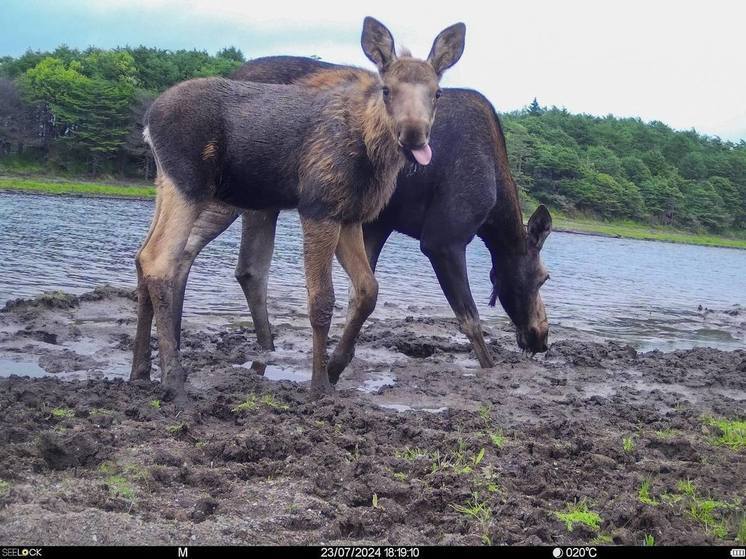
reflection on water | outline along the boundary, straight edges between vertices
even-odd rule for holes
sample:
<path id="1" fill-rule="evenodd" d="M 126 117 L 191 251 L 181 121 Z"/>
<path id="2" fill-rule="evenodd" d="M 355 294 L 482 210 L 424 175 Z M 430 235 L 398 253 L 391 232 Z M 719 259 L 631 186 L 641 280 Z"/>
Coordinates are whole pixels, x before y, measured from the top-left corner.
<path id="1" fill-rule="evenodd" d="M 625 341 L 643 349 L 668 349 L 707 345 L 729 349 L 744 346 L 746 306 L 746 251 L 553 233 L 546 242 L 543 255 L 553 278 L 542 291 L 555 335 L 571 335 L 576 332 Z M 104 283 L 125 287 L 135 286 L 134 255 L 148 228 L 153 209 L 153 202 L 82 198 L 66 198 L 0 193 L 0 302 L 12 298 L 34 296 L 45 290 L 61 289 L 78 294 Z M 379 304 L 374 316 L 404 316 L 412 304 L 425 309 L 417 312 L 450 316 L 450 312 L 427 259 L 420 253 L 417 241 L 394 234 L 382 253 L 377 272 L 380 284 Z M 247 315 L 244 297 L 233 277 L 238 251 L 240 226 L 236 224 L 206 248 L 196 261 L 189 282 L 185 307 L 186 315 L 213 313 Z M 286 211 L 279 220 L 276 246 L 269 286 L 271 297 L 304 310 L 306 301 L 302 267 L 302 251 L 297 214 Z M 504 322 L 503 310 L 488 308 L 490 258 L 484 246 L 477 240 L 468 248 L 469 280 L 483 320 Z M 339 265 L 334 267 L 337 300 L 346 300 L 347 280 Z M 717 312 L 698 311 L 699 304 Z M 726 309 L 739 314 L 725 314 Z"/>

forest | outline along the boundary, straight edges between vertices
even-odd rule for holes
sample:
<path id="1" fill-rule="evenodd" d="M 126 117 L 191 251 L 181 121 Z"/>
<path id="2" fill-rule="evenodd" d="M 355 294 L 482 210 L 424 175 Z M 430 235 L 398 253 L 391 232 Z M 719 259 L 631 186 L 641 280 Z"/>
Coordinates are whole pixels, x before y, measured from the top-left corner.
<path id="1" fill-rule="evenodd" d="M 596 117 L 540 105 L 536 98 L 525 109 L 502 115 L 512 171 L 523 194 L 566 214 L 671 226 L 685 230 L 743 234 L 746 229 L 746 140 L 735 143 L 689 131 L 677 131 L 660 122 L 644 122 L 638 118 Z M 63 45 L 51 52 L 28 51 L 19 57 L 0 57 L 0 174 L 53 175 L 68 177 L 110 177 L 140 181 L 152 178 L 154 166 L 141 137 L 141 120 L 150 102 L 168 86 L 193 77 L 228 75 L 245 61 L 242 51 L 230 46 L 213 55 L 195 50 L 172 51 L 148 47 L 76 50 Z"/>

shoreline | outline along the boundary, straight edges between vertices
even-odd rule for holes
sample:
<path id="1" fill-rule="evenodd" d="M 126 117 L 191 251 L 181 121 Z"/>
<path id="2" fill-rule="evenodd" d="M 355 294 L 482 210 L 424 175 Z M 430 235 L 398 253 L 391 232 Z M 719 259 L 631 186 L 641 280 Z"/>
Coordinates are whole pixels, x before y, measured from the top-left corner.
<path id="1" fill-rule="evenodd" d="M 705 234 L 706 235 L 672 229 L 659 229 L 636 223 L 612 223 L 593 220 L 575 219 L 564 216 L 550 209 L 554 215 L 554 231 L 565 233 L 612 238 L 653 241 L 700 246 L 746 250 L 746 238 L 736 238 Z M 145 185 L 114 185 L 106 183 L 53 181 L 0 176 L 0 192 L 9 192 L 23 194 L 120 199 L 121 200 L 153 200 L 155 196 L 155 187 Z"/>

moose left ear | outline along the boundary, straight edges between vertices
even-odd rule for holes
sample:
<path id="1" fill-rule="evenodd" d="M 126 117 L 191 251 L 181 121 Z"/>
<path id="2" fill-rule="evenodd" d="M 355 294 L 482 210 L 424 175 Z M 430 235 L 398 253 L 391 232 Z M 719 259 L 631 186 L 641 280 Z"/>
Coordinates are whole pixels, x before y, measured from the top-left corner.
<path id="1" fill-rule="evenodd" d="M 546 207 L 542 203 L 535 211 L 528 221 L 527 229 L 529 246 L 535 248 L 540 251 L 543 245 L 545 240 L 551 231 L 552 219 L 550 214 Z"/>
<path id="2" fill-rule="evenodd" d="M 462 55 L 464 48 L 466 26 L 462 23 L 457 23 L 443 30 L 435 39 L 427 60 L 433 67 L 436 73 L 440 77 L 449 68 L 456 64 Z"/>

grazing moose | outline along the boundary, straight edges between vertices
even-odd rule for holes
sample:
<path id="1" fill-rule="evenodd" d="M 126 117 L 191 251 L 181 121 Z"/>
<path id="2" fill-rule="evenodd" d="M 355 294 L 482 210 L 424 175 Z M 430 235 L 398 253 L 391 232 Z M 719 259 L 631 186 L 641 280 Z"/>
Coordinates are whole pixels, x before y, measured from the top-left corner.
<path id="1" fill-rule="evenodd" d="M 310 320 L 313 332 L 312 392 L 317 396 L 332 390 L 327 371 L 326 344 L 333 310 L 332 261 L 335 254 L 350 278 L 353 287 L 344 331 L 329 366 L 341 370 L 352 358 L 354 342 L 364 322 L 375 307 L 378 288 L 364 248 L 362 223 L 376 218 L 395 190 L 396 178 L 410 155 L 423 166 L 431 161 L 429 139 L 442 73 L 458 61 L 464 49 L 465 26 L 459 22 L 437 35 L 427 61 L 395 53 L 393 36 L 385 26 L 369 16 L 364 22 L 361 43 L 366 56 L 377 65 L 378 74 L 353 72 L 341 69 L 313 86 L 262 84 L 216 78 L 191 80 L 170 88 L 153 103 L 146 117 L 144 134 L 157 163 L 157 195 L 155 213 L 150 231 L 135 260 L 138 274 L 138 316 L 131 379 L 150 378 L 150 334 L 153 316 L 157 326 L 162 377 L 169 396 L 184 399 L 186 374 L 179 360 L 180 319 L 187 276 L 195 256 L 245 209 L 299 209 L 304 237 L 304 258 Z"/>
<path id="2" fill-rule="evenodd" d="M 481 366 L 492 367 L 493 360 L 486 347 L 477 310 L 468 283 L 465 248 L 475 236 L 481 237 L 492 257 L 491 282 L 493 286 L 491 305 L 498 299 L 516 327 L 517 344 L 524 350 L 532 353 L 546 351 L 549 327 L 539 289 L 549 276 L 541 261 L 540 250 L 551 229 L 551 216 L 544 206 L 539 206 L 524 229 L 516 186 L 510 172 L 504 136 L 498 117 L 489 101 L 473 90 L 443 89 L 431 135 L 434 156 L 431 165 L 400 174 L 394 195 L 377 220 L 364 226 L 365 247 L 373 270 L 387 238 L 395 230 L 419 239 L 422 252 L 429 258 L 445 295 L 459 321 L 460 326 L 471 342 Z M 273 249 L 274 233 L 278 211 L 245 211 L 240 255 L 236 275 L 245 293 L 254 321 L 259 343 L 266 349 L 273 349 L 273 344 L 266 307 L 267 278 Z M 231 79 L 281 83 L 322 81 L 343 69 L 360 72 L 366 71 L 301 57 L 279 56 L 256 59 L 246 63 L 232 75 Z"/>

